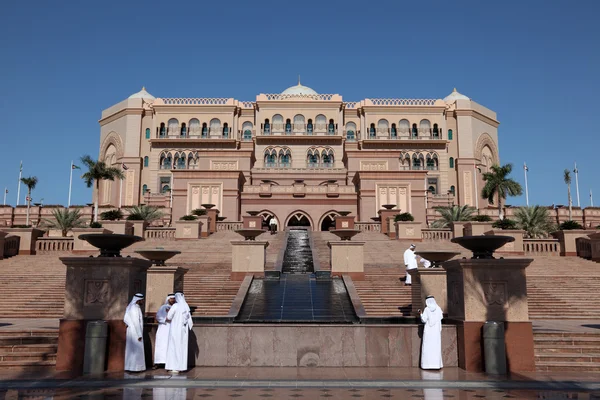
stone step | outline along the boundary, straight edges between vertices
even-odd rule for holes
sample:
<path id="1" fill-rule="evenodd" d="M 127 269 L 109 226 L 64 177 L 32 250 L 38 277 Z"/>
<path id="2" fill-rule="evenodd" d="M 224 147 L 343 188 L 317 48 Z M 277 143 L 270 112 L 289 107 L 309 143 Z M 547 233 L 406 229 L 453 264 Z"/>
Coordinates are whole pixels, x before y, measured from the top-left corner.
<path id="1" fill-rule="evenodd" d="M 54 335 L 56 336 L 0 336 L 0 346 L 9 346 L 39 344 L 53 345 L 58 344 L 58 334 Z M 4 333 L 0 334 L 4 335 Z"/>
<path id="2" fill-rule="evenodd" d="M 22 344 L 18 345 L 0 345 L 0 354 L 15 353 L 31 352 L 52 353 L 56 353 L 57 349 L 57 345 L 53 344 L 31 344 L 25 345 Z"/>
<path id="3" fill-rule="evenodd" d="M 51 353 L 37 352 L 24 352 L 8 353 L 4 353 L 0 352 L 0 363 L 4 361 L 27 361 L 31 362 L 50 361 L 56 361 L 56 352 Z"/>
<path id="4" fill-rule="evenodd" d="M 574 362 L 542 361 L 537 361 L 536 364 L 536 370 L 543 372 L 568 372 L 572 371 L 579 372 L 600 372 L 600 363 L 584 363 Z"/>
<path id="5" fill-rule="evenodd" d="M 34 361 L 25 360 L 27 361 L 19 360 L 16 361 L 0 361 L 0 369 L 9 368 L 27 368 L 28 370 L 38 368 L 36 367 L 45 368 L 52 367 L 56 365 L 56 360 Z"/>
<path id="6" fill-rule="evenodd" d="M 537 347 L 537 345 L 553 346 L 557 345 L 564 346 L 600 346 L 600 337 L 566 337 L 562 338 L 552 337 L 537 337 L 537 335 L 534 335 L 534 343 Z"/>

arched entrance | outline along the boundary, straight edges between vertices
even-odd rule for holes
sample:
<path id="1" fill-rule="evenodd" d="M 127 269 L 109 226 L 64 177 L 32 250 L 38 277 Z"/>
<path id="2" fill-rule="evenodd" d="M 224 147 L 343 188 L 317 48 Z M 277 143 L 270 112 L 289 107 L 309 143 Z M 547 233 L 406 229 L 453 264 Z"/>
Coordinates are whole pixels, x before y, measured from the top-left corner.
<path id="1" fill-rule="evenodd" d="M 334 218 L 339 215 L 339 213 L 335 211 L 329 211 L 322 216 L 320 224 L 320 230 L 323 231 L 329 231 L 330 229 L 335 227 L 335 223 Z"/>
<path id="2" fill-rule="evenodd" d="M 296 211 L 288 216 L 286 223 L 286 227 L 312 227 L 312 223 L 310 217 L 305 213 L 301 211 Z"/>
<path id="3" fill-rule="evenodd" d="M 280 227 L 280 223 L 279 219 L 275 216 L 275 214 L 268 210 L 261 210 L 258 215 L 263 217 L 263 228 L 266 228 L 270 226 L 270 222 L 274 217 L 277 222 L 279 227 Z"/>

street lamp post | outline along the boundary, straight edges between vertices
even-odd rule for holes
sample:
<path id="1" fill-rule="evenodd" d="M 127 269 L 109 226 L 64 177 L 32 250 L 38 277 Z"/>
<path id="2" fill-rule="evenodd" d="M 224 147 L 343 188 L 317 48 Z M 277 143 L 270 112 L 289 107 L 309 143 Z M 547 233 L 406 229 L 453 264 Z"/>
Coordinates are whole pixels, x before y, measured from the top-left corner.
<path id="1" fill-rule="evenodd" d="M 578 181 L 578 170 L 575 161 L 575 167 L 573 171 L 575 175 L 576 187 L 577 202 L 577 206 L 580 207 L 580 199 Z"/>
<path id="2" fill-rule="evenodd" d="M 528 187 L 528 179 L 527 174 L 529 170 L 526 164 L 527 163 L 524 163 L 524 167 L 525 185 L 526 205 L 529 206 Z"/>

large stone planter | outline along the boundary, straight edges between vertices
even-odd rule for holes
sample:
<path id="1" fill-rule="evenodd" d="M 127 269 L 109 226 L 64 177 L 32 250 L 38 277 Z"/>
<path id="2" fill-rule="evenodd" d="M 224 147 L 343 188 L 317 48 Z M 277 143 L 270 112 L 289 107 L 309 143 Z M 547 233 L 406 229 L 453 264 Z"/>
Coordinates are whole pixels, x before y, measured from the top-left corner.
<path id="1" fill-rule="evenodd" d="M 4 228 L 3 231 L 11 235 L 20 237 L 19 253 L 17 254 L 24 255 L 32 255 L 36 254 L 36 242 L 38 238 L 42 237 L 45 233 L 45 231 L 40 229 L 34 228 Z"/>
<path id="2" fill-rule="evenodd" d="M 559 239 L 560 243 L 560 256 L 577 256 L 576 239 L 580 237 L 586 237 L 591 233 L 596 231 L 584 230 L 560 230 L 552 233 L 552 237 Z"/>
<path id="3" fill-rule="evenodd" d="M 148 222 L 144 221 L 131 220 L 127 222 L 131 222 L 133 230 L 133 235 L 136 236 L 144 237 L 145 231 L 148 225 Z"/>
<path id="4" fill-rule="evenodd" d="M 500 254 L 515 255 L 524 255 L 523 239 L 525 231 L 521 230 L 510 230 L 495 229 L 485 232 L 485 235 L 510 236 L 515 238 L 514 242 L 509 242 L 497 250 L 496 252 Z"/>
<path id="5" fill-rule="evenodd" d="M 231 275 L 232 279 L 242 279 L 249 273 L 251 273 L 259 276 L 263 276 L 265 271 L 266 249 L 270 243 L 266 241 L 246 240 L 237 240 L 231 241 L 232 247 L 232 271 Z"/>
<path id="6" fill-rule="evenodd" d="M 102 234 L 113 233 L 109 230 L 104 228 L 75 228 L 71 231 L 73 231 L 74 242 L 73 247 L 73 254 L 98 254 L 99 250 L 95 247 L 91 245 L 85 240 L 79 239 L 79 235 L 86 234 L 91 234 L 95 233 L 98 234 Z"/>
<path id="7" fill-rule="evenodd" d="M 415 242 L 422 242 L 421 222 L 405 222 L 399 221 L 395 223 L 397 239 L 400 240 L 409 240 Z"/>
<path id="8" fill-rule="evenodd" d="M 201 235 L 202 226 L 202 222 L 197 220 L 189 221 L 184 221 L 180 220 L 175 223 L 176 230 L 175 235 L 176 240 L 187 240 L 200 239 Z"/>
<path id="9" fill-rule="evenodd" d="M 411 293 L 413 308 L 413 315 L 417 316 L 419 307 L 422 311 L 425 306 L 425 301 L 427 296 L 434 296 L 436 302 L 445 315 L 447 312 L 447 292 L 446 271 L 441 268 L 419 268 L 406 271 L 410 273 L 412 281 Z"/>
<path id="10" fill-rule="evenodd" d="M 103 228 L 107 229 L 111 231 L 116 234 L 120 234 L 133 235 L 134 230 L 133 229 L 133 224 L 129 221 L 101 221 Z M 142 237 L 144 235 L 138 235 Z"/>
<path id="11" fill-rule="evenodd" d="M 169 266 L 161 266 L 153 265 L 147 272 L 147 289 L 145 305 L 146 312 L 149 313 L 155 314 L 164 303 L 166 295 L 179 290 L 183 290 L 183 283 L 184 275 L 189 270 L 181 267 L 167 265 Z"/>
<path id="12" fill-rule="evenodd" d="M 460 221 L 456 221 L 452 223 L 451 222 L 450 227 L 453 233 L 453 237 L 460 237 L 465 236 L 464 231 L 465 226 L 468 222 Z"/>
<path id="13" fill-rule="evenodd" d="M 211 218 L 206 215 L 202 216 L 199 216 L 198 219 L 202 224 L 201 235 L 202 238 L 208 237 L 210 234 L 208 230 L 208 229 L 210 225 L 210 219 Z"/>
<path id="14" fill-rule="evenodd" d="M 487 232 L 493 230 L 493 225 L 492 227 L 493 222 L 480 222 L 472 221 L 464 224 L 463 233 L 464 231 L 464 236 L 476 236 L 483 235 Z"/>
<path id="15" fill-rule="evenodd" d="M 365 241 L 338 240 L 340 241 L 330 241 L 327 243 L 330 250 L 331 276 L 336 276 L 349 275 L 354 278 L 359 279 L 364 279 L 364 249 Z"/>
<path id="16" fill-rule="evenodd" d="M 596 262 L 600 262 L 600 232 L 595 231 L 599 233 L 594 233 L 589 235 L 591 247 L 591 260 Z"/>

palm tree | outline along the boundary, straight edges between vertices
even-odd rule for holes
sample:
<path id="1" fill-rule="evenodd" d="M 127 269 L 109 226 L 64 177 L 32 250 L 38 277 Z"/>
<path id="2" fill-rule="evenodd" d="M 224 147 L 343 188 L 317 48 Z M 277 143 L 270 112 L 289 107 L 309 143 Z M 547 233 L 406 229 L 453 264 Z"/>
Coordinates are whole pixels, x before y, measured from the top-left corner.
<path id="1" fill-rule="evenodd" d="M 126 220 L 144 221 L 149 223 L 162 217 L 163 213 L 156 207 L 145 205 L 139 206 L 134 206 L 128 209 L 129 213 Z"/>
<path id="2" fill-rule="evenodd" d="M 569 221 L 573 220 L 572 219 L 572 207 L 571 186 L 571 174 L 570 170 L 566 169 L 565 168 L 563 179 L 568 188 L 568 199 Z"/>
<path id="3" fill-rule="evenodd" d="M 34 189 L 38 182 L 38 178 L 34 176 L 32 177 L 27 177 L 21 178 L 21 182 L 25 185 L 26 185 L 28 189 L 27 202 L 26 224 L 28 227 L 29 223 L 30 206 L 31 202 L 31 193 L 33 189 Z"/>
<path id="4" fill-rule="evenodd" d="M 84 173 L 81 177 L 85 182 L 88 188 L 93 186 L 94 184 L 95 188 L 94 211 L 94 222 L 97 222 L 98 217 L 99 182 L 102 180 L 108 180 L 113 181 L 116 179 L 124 179 L 125 177 L 123 173 L 120 169 L 112 167 L 108 167 L 105 162 L 93 160 L 89 155 L 86 155 L 81 158 L 81 162 L 87 167 L 88 171 Z"/>
<path id="5" fill-rule="evenodd" d="M 476 211 L 476 209 L 467 205 L 460 206 L 456 205 L 455 206 L 439 207 L 435 207 L 434 209 L 441 214 L 441 218 L 433 222 L 432 225 L 433 228 L 446 228 L 454 222 L 461 221 L 470 221 L 474 212 Z"/>
<path id="6" fill-rule="evenodd" d="M 550 232 L 556 230 L 556 226 L 552 221 L 547 208 L 537 205 L 529 207 L 521 207 L 516 210 L 515 214 L 515 218 L 517 222 L 518 228 L 525 231 L 526 237 L 531 238 L 542 238 L 547 237 Z"/>
<path id="7" fill-rule="evenodd" d="M 498 204 L 499 218 L 503 220 L 502 203 L 508 195 L 513 196 L 522 195 L 522 188 L 520 184 L 507 176 L 512 172 L 512 164 L 509 163 L 502 166 L 494 165 L 491 168 L 491 172 L 487 172 L 483 174 L 483 180 L 486 182 L 481 193 L 482 198 L 487 200 L 490 204 L 494 205 L 494 198 L 498 195 Z"/>
<path id="8" fill-rule="evenodd" d="M 84 227 L 86 225 L 78 209 L 71 210 L 67 209 L 54 209 L 52 213 L 54 220 L 44 219 L 44 225 L 49 228 L 54 229 L 61 229 L 62 237 L 66 237 L 68 232 L 69 231 L 74 228 Z"/>

